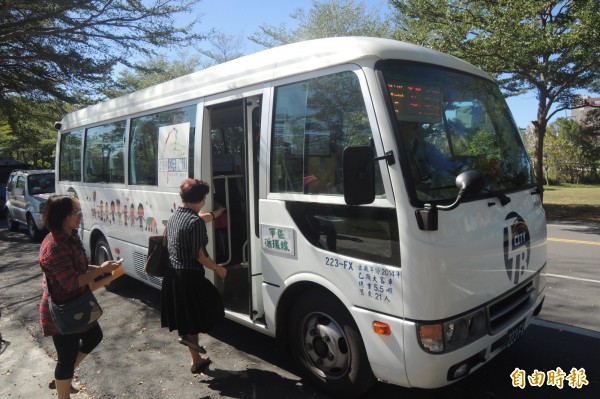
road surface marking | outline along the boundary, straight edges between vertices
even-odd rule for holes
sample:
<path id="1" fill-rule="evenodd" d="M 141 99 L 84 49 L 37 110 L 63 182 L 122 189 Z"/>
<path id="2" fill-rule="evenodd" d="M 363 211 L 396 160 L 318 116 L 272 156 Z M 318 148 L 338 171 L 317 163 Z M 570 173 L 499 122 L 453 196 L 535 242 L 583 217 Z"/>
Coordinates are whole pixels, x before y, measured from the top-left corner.
<path id="1" fill-rule="evenodd" d="M 562 275 L 550 274 L 544 273 L 543 276 L 547 276 L 551 277 L 567 279 L 575 280 L 579 281 L 596 283 L 600 284 L 600 280 L 596 280 L 581 278 L 566 276 Z"/>
<path id="2" fill-rule="evenodd" d="M 596 245 L 600 246 L 600 242 L 589 241 L 577 240 L 566 239 L 554 238 L 548 238 L 548 241 L 560 242 L 573 243 L 583 244 L 592 245 Z"/>

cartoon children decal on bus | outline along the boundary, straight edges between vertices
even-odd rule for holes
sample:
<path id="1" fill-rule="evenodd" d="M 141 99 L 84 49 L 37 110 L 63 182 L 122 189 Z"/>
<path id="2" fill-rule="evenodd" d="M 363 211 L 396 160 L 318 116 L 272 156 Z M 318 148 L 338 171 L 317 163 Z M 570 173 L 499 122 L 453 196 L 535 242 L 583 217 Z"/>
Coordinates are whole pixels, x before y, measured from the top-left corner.
<path id="1" fill-rule="evenodd" d="M 122 225 L 122 217 L 121 208 L 121 204 L 119 199 L 117 199 L 116 202 L 116 210 L 117 222 L 119 226 Z"/>
<path id="2" fill-rule="evenodd" d="M 111 218 L 109 220 L 109 224 L 115 223 L 115 202 L 113 201 L 111 201 L 110 206 L 110 210 L 111 208 L 110 214 Z"/>
<path id="3" fill-rule="evenodd" d="M 139 227 L 143 232 L 144 216 L 144 209 L 142 204 L 140 203 L 139 202 L 138 209 L 138 216 L 137 218 L 139 222 Z"/>
<path id="4" fill-rule="evenodd" d="M 130 206 L 130 225 L 133 229 L 134 226 L 135 218 L 135 207 L 132 201 L 132 203 Z"/>

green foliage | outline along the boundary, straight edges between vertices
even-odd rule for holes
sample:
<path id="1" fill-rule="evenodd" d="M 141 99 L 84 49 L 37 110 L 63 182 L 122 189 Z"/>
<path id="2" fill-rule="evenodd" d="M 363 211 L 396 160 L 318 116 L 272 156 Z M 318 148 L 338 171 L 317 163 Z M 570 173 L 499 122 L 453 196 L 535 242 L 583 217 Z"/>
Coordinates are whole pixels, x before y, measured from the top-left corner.
<path id="1" fill-rule="evenodd" d="M 284 23 L 274 26 L 266 24 L 259 26 L 260 31 L 252 35 L 249 39 L 262 46 L 269 48 L 300 41 L 327 37 L 356 36 L 391 37 L 393 33 L 392 20 L 382 18 L 379 6 L 368 11 L 365 3 L 352 0 L 312 0 L 312 9 L 298 9 L 289 16 L 297 22 L 297 28 L 291 28 Z"/>
<path id="2" fill-rule="evenodd" d="M 574 183 L 578 184 L 586 180 L 598 182 L 598 161 L 600 161 L 600 144 L 598 141 L 598 136 L 588 130 L 583 129 L 575 122 L 569 119 L 563 118 L 559 118 L 548 126 L 545 145 L 545 150 L 547 165 L 553 172 L 556 179 L 562 183 Z"/>
<path id="3" fill-rule="evenodd" d="M 542 184 L 543 145 L 548 122 L 558 111 L 578 107 L 576 90 L 587 89 L 597 82 L 600 75 L 600 29 L 600 3 L 596 0 L 577 0 L 567 1 L 545 0 L 473 0 L 469 1 L 451 0 L 390 0 L 396 9 L 400 28 L 397 32 L 396 38 L 433 48 L 462 58 L 480 67 L 497 78 L 506 95 L 515 95 L 533 91 L 538 99 L 537 114 L 530 119 L 537 121 L 535 135 L 535 162 L 538 184 Z"/>
<path id="4" fill-rule="evenodd" d="M 0 6 L 0 56 L 4 60 L 0 66 L 0 101 L 7 101 L 14 95 L 40 99 L 56 98 L 69 102 L 75 102 L 74 94 L 81 91 L 94 96 L 110 77 L 114 66 L 120 64 L 131 67 L 136 55 L 153 55 L 158 47 L 191 45 L 203 37 L 191 31 L 197 21 L 189 15 L 198 0 L 165 0 L 158 2 L 144 2 L 137 0 L 91 1 L 50 0 L 41 2 L 3 2 Z M 176 17 L 185 12 L 190 23 L 185 26 L 177 26 Z"/>
<path id="5" fill-rule="evenodd" d="M 135 67 L 132 62 L 139 56 L 152 57 L 158 48 L 174 48 L 195 44 L 204 37 L 191 31 L 198 19 L 190 15 L 199 0 L 167 0 L 144 2 L 138 0 L 90 1 L 51 0 L 19 2 L 12 1 L 0 3 L 0 83 L 0 152 L 33 164 L 47 165 L 53 161 L 56 133 L 52 124 L 74 108 L 66 104 L 76 104 L 77 108 L 102 100 L 103 89 L 111 85 L 114 66 Z M 177 23 L 179 16 L 185 14 L 188 24 Z"/>
<path id="6" fill-rule="evenodd" d="M 54 164 L 54 156 L 56 141 L 56 131 L 53 123 L 66 112 L 65 104 L 58 100 L 33 100 L 21 97 L 13 99 L 8 118 L 1 121 L 0 138 L 0 147 L 3 153 L 18 160 L 35 165 L 43 165 L 50 166 Z"/>

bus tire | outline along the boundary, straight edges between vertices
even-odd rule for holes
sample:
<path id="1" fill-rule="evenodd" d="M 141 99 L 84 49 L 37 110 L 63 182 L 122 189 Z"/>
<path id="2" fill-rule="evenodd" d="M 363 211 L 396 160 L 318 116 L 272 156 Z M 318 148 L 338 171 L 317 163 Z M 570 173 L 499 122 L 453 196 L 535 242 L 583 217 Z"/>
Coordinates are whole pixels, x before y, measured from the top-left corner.
<path id="1" fill-rule="evenodd" d="M 340 397 L 349 398 L 360 396 L 372 386 L 375 380 L 370 367 L 365 347 L 355 322 L 348 311 L 334 295 L 319 290 L 311 290 L 300 296 L 294 304 L 291 310 L 288 333 L 294 361 L 310 381 L 323 390 Z"/>
<path id="2" fill-rule="evenodd" d="M 94 264 L 101 265 L 106 261 L 113 259 L 110 247 L 108 243 L 104 237 L 100 237 L 96 242 L 94 249 Z M 105 285 L 105 289 L 111 292 L 116 292 L 124 288 L 127 283 L 127 277 L 128 276 L 124 275 Z"/>

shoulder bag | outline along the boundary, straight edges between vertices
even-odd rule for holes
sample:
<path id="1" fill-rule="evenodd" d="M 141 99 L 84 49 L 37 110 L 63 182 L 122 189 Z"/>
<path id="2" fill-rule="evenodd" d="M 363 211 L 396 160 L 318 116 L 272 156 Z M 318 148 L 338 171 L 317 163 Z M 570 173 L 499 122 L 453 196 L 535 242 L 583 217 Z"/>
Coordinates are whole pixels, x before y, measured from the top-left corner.
<path id="1" fill-rule="evenodd" d="M 169 257 L 167 245 L 168 240 L 167 237 L 167 227 L 162 236 L 150 236 L 148 244 L 148 255 L 144 267 L 144 271 L 147 275 L 157 277 L 164 277 L 166 274 L 167 268 L 169 264 Z"/>
<path id="2" fill-rule="evenodd" d="M 71 334 L 76 333 L 82 330 L 87 326 L 99 319 L 103 311 L 94 295 L 90 289 L 86 288 L 85 292 L 80 296 L 75 299 L 64 304 L 58 304 L 52 301 L 48 288 L 48 298 L 50 313 L 54 324 L 61 334 Z"/>

